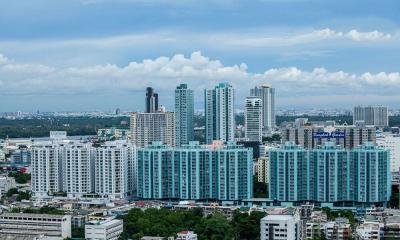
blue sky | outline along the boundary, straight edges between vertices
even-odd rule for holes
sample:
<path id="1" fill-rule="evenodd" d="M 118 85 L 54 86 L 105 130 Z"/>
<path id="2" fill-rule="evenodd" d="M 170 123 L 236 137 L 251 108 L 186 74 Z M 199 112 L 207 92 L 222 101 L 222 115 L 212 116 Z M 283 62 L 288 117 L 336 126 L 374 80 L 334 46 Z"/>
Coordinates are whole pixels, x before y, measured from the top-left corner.
<path id="1" fill-rule="evenodd" d="M 202 89 L 211 87 L 221 81 L 230 81 L 236 90 L 236 104 L 239 108 L 252 85 L 268 82 L 277 88 L 277 108 L 351 108 L 356 104 L 382 104 L 399 109 L 400 95 L 399 65 L 400 61 L 399 1 L 260 0 L 248 1 L 222 0 L 218 1 L 166 0 L 76 0 L 62 1 L 36 0 L 0 1 L 0 111 L 111 110 L 117 107 L 127 110 L 143 110 L 145 86 L 152 85 L 160 94 L 162 104 L 171 109 L 173 105 L 173 89 L 179 82 L 187 82 L 196 92 L 196 107 L 202 107 Z"/>

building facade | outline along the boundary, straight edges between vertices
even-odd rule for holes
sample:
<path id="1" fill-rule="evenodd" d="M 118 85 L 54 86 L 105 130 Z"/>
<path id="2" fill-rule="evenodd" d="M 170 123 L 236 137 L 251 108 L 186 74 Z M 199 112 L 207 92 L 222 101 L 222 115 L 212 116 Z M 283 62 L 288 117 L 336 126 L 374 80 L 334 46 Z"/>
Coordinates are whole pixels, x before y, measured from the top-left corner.
<path id="1" fill-rule="evenodd" d="M 85 194 L 93 192 L 94 188 L 93 183 L 92 169 L 93 167 L 92 156 L 93 152 L 92 151 L 91 144 L 66 144 L 58 149 L 62 153 L 61 164 L 62 170 L 61 174 L 62 184 L 62 191 L 67 193 L 68 197 L 81 197 Z"/>
<path id="2" fill-rule="evenodd" d="M 366 125 L 372 125 L 378 127 L 386 127 L 389 125 L 388 122 L 388 107 L 380 106 L 375 107 L 371 106 L 365 106 L 367 107 L 360 106 L 356 106 L 355 108 L 354 106 L 353 117 L 353 123 L 355 123 L 358 121 L 364 121 Z"/>
<path id="3" fill-rule="evenodd" d="M 58 145 L 48 144 L 44 144 L 42 145 L 33 145 L 31 148 L 31 170 L 32 180 L 31 180 L 33 196 L 38 197 L 44 197 L 56 192 L 62 192 L 62 149 Z"/>
<path id="4" fill-rule="evenodd" d="M 258 178 L 258 182 L 263 182 L 268 184 L 269 183 L 270 175 L 269 177 L 270 172 L 269 167 L 270 169 L 269 158 L 269 157 L 265 156 L 267 157 L 261 157 L 257 159 L 257 164 L 258 172 L 257 176 Z"/>
<path id="5" fill-rule="evenodd" d="M 120 141 L 114 141 L 95 147 L 88 143 L 74 142 L 67 142 L 48 144 L 39 144 L 31 147 L 32 159 L 32 193 L 35 198 L 47 198 L 58 194 L 65 195 L 69 198 L 83 198 L 88 194 L 97 194 L 100 198 L 122 199 L 135 194 L 136 180 L 135 158 L 136 154 L 135 146 L 131 143 Z"/>
<path id="6" fill-rule="evenodd" d="M 400 135 L 398 134 L 384 134 L 381 136 L 377 137 L 377 141 L 376 139 L 377 145 L 390 150 L 390 156 L 391 160 L 390 164 L 391 168 L 391 172 L 399 172 L 400 170 Z"/>
<path id="7" fill-rule="evenodd" d="M 122 233 L 123 231 L 123 221 L 118 219 L 107 219 L 109 220 L 99 221 L 92 221 L 85 224 L 85 239 L 107 240 L 117 240 Z"/>
<path id="8" fill-rule="evenodd" d="M 197 142 L 191 142 L 187 145 L 179 147 L 173 148 L 157 143 L 145 148 L 138 149 L 137 164 L 137 185 L 138 198 L 147 199 L 177 199 L 198 200 L 213 199 L 223 201 L 234 201 L 252 197 L 252 151 L 232 142 L 228 142 L 225 146 L 221 142 L 208 146 L 201 145 Z"/>
<path id="9" fill-rule="evenodd" d="M 188 144 L 189 142 L 194 140 L 194 90 L 188 89 L 187 84 L 180 84 L 175 90 L 175 132 L 176 136 L 175 138 L 177 147 L 184 144 Z"/>
<path id="10" fill-rule="evenodd" d="M 206 143 L 209 144 L 216 140 L 229 141 L 233 141 L 234 139 L 235 120 L 234 117 L 234 90 L 232 86 L 228 83 L 221 83 L 211 90 L 205 90 L 205 107 L 206 129 L 205 137 L 206 139 Z"/>
<path id="11" fill-rule="evenodd" d="M 23 239 L 23 237 L 35 237 L 44 236 L 50 239 L 61 239 L 71 238 L 71 215 L 54 215 L 40 214 L 18 213 L 4 213 L 0 215 L 0 235 L 4 236 L 4 237 L 8 236 L 19 237 Z"/>
<path id="12" fill-rule="evenodd" d="M 145 112 L 148 113 L 152 113 L 157 112 L 159 108 L 158 103 L 158 94 L 153 91 L 155 90 L 151 87 L 147 87 L 146 90 L 146 94 L 145 103 L 146 107 Z"/>
<path id="13" fill-rule="evenodd" d="M 245 138 L 246 138 L 250 141 L 257 141 L 261 143 L 262 142 L 263 128 L 263 114 L 262 99 L 258 97 L 247 97 L 245 101 Z"/>
<path id="14" fill-rule="evenodd" d="M 275 105 L 275 90 L 271 85 L 267 84 L 262 84 L 261 86 L 257 86 L 250 90 L 250 95 L 253 96 L 260 97 L 262 100 L 262 105 L 263 111 L 262 109 L 263 128 L 264 132 L 268 132 L 276 126 Z"/>
<path id="15" fill-rule="evenodd" d="M 265 217 L 261 219 L 260 224 L 260 240 L 299 240 L 303 239 L 302 236 L 302 230 L 301 221 L 298 212 L 286 212 L 288 213 L 274 214 L 269 214 Z"/>
<path id="16" fill-rule="evenodd" d="M 94 171 L 94 182 L 95 187 L 94 192 L 104 198 L 115 199 L 123 199 L 135 192 L 135 147 L 131 144 L 115 142 L 111 142 L 95 148 Z"/>
<path id="17" fill-rule="evenodd" d="M 175 114 L 172 112 L 159 112 L 155 113 L 132 113 L 130 118 L 131 130 L 132 137 L 131 138 L 132 141 L 136 146 L 141 147 L 147 146 L 153 142 L 160 141 L 170 146 L 175 146 Z"/>
<path id="18" fill-rule="evenodd" d="M 361 206 L 380 205 L 385 206 L 391 195 L 390 156 L 389 151 L 375 146 L 371 143 L 367 143 L 360 147 L 348 150 L 329 142 L 323 146 L 315 149 L 307 150 L 290 143 L 287 143 L 279 149 L 271 150 L 269 154 L 270 160 L 270 181 L 269 186 L 271 199 L 281 202 L 313 202 L 321 204 L 330 204 L 334 206 Z"/>
<path id="19" fill-rule="evenodd" d="M 324 145 L 325 142 L 333 142 L 337 145 L 339 145 L 347 149 L 351 149 L 360 146 L 367 142 L 376 142 L 376 132 L 375 127 L 370 125 L 366 125 L 362 123 L 357 123 L 357 125 L 339 125 L 329 126 L 307 125 L 299 125 L 291 127 L 292 126 L 281 129 L 281 140 L 283 143 L 288 142 L 292 142 L 307 149 L 317 148 L 316 147 Z M 344 134 L 340 137 L 336 137 L 332 136 L 332 133 L 336 133 L 338 132 Z M 324 136 L 320 137 L 319 133 L 327 133 L 333 137 L 326 137 Z"/>

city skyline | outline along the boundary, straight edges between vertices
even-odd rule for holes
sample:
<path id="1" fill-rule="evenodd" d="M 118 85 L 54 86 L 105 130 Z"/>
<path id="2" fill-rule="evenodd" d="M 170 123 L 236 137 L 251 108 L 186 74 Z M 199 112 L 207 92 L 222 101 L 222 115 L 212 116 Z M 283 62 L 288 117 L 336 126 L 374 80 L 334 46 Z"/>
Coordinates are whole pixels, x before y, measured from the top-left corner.
<path id="1" fill-rule="evenodd" d="M 32 3 L 25 1 L 1 3 L 2 15 L 0 39 L 0 110 L 5 111 L 61 111 L 86 111 L 95 109 L 102 110 L 119 108 L 131 110 L 143 109 L 142 90 L 151 85 L 160 95 L 160 100 L 171 110 L 173 106 L 173 87 L 183 83 L 188 83 L 199 97 L 204 89 L 228 80 L 236 90 L 237 102 L 242 107 L 249 88 L 265 83 L 272 84 L 276 90 L 276 108 L 330 108 L 334 107 L 351 108 L 356 104 L 387 105 L 392 108 L 397 107 L 400 76 L 398 69 L 400 38 L 399 30 L 398 1 L 387 1 L 383 4 L 370 1 L 340 1 L 288 0 L 282 1 L 268 0 L 247 2 L 233 0 L 217 1 L 207 0 L 200 3 L 192 1 L 136 0 L 83 0 L 63 1 L 55 4 L 48 0 Z M 202 105 L 201 97 L 195 99 L 195 109 Z M 49 16 L 40 12 L 58 12 Z"/>

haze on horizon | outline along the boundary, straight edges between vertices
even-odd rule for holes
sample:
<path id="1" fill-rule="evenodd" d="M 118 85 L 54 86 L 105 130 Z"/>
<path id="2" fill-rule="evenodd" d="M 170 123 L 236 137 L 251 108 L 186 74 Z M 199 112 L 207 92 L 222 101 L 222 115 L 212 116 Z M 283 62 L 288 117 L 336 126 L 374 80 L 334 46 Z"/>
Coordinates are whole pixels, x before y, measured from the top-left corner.
<path id="1" fill-rule="evenodd" d="M 236 106 L 242 106 L 250 88 L 261 83 L 270 83 L 276 88 L 277 108 L 342 108 L 349 109 L 358 104 L 387 105 L 392 108 L 399 108 L 400 96 L 400 80 L 399 65 L 400 59 L 399 2 L 395 0 L 380 2 L 369 0 L 364 1 L 270 0 L 241 1 L 237 0 L 174 1 L 158 0 L 81 0 L 59 1 L 42 0 L 36 1 L 23 0 L 19 1 L 4 1 L 0 3 L 0 111 L 76 111 L 122 109 L 143 111 L 145 87 L 152 86 L 160 95 L 160 103 L 172 109 L 174 88 L 180 83 L 186 83 L 195 90 L 196 109 L 203 105 L 203 89 L 212 87 L 220 82 L 230 82 L 236 89 Z"/>

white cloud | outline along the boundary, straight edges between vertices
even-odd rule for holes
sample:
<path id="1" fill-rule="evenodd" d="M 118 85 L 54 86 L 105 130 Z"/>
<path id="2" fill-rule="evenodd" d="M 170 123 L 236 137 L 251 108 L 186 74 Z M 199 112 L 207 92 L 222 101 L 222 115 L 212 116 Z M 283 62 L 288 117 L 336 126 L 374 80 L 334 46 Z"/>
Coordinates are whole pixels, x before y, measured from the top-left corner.
<path id="1" fill-rule="evenodd" d="M 340 41 L 363 42 L 371 42 L 386 41 L 391 40 L 397 36 L 387 33 L 380 32 L 376 30 L 368 32 L 362 32 L 354 29 L 347 32 L 336 31 L 329 28 L 324 29 L 316 30 L 309 32 L 301 32 L 294 34 L 289 34 L 285 36 L 277 34 L 278 35 L 273 35 L 258 33 L 251 34 L 246 36 L 246 34 L 241 36 L 230 35 L 226 35 L 226 39 L 229 39 L 228 44 L 240 46 L 266 47 L 279 46 L 291 46 L 295 45 L 308 44 L 317 42 L 330 41 Z"/>
<path id="2" fill-rule="evenodd" d="M 246 63 L 230 66 L 225 66 L 218 60 L 212 60 L 198 52 L 194 52 L 189 57 L 179 54 L 170 57 L 159 57 L 155 59 L 146 59 L 141 62 L 131 62 L 127 66 L 121 67 L 111 64 L 82 67 L 55 68 L 43 65 L 29 64 L 20 64 L 7 60 L 0 66 L 0 95 L 9 95 L 31 94 L 39 96 L 43 94 L 100 94 L 104 92 L 118 94 L 128 91 L 142 90 L 147 86 L 151 85 L 159 90 L 172 92 L 173 88 L 180 83 L 185 82 L 198 91 L 211 87 L 221 81 L 229 81 L 236 88 L 239 98 L 247 95 L 250 87 L 262 83 L 271 83 L 277 88 L 280 97 L 291 96 L 304 96 L 348 94 L 370 94 L 383 96 L 397 93 L 400 89 L 400 76 L 399 72 L 389 73 L 381 72 L 376 74 L 367 72 L 359 75 L 342 71 L 330 72 L 324 68 L 316 68 L 310 71 L 306 71 L 293 67 L 285 68 L 269 69 L 262 73 L 255 73 L 249 72 Z M 1 59 L 8 59 L 1 55 Z"/>
<path id="3" fill-rule="evenodd" d="M 8 60 L 3 54 L 0 54 L 0 65 L 5 64 L 9 61 Z"/>
<path id="4" fill-rule="evenodd" d="M 360 41 L 369 41 L 390 40 L 392 37 L 392 35 L 387 33 L 380 32 L 376 30 L 368 32 L 362 32 L 354 29 L 347 32 L 345 32 L 335 31 L 328 28 L 320 30 L 318 30 L 313 33 L 318 37 L 326 38 L 341 39 L 343 38 L 359 42 Z"/>

